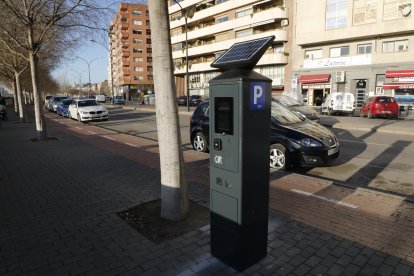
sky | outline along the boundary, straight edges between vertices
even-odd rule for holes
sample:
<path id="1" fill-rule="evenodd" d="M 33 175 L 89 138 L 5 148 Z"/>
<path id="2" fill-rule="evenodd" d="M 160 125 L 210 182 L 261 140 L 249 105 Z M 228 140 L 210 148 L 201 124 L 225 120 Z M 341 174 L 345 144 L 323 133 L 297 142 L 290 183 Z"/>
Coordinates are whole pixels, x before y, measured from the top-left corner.
<path id="1" fill-rule="evenodd" d="M 89 75 L 87 62 L 90 62 L 90 69 L 91 83 L 98 83 L 108 79 L 108 60 L 109 62 L 108 50 L 100 44 L 91 42 L 86 38 L 83 46 L 76 49 L 74 54 L 64 60 L 60 61 L 62 62 L 52 74 L 55 79 L 59 82 L 66 81 L 72 84 L 81 82 L 84 84 L 88 83 L 89 79 Z M 147 0 L 126 0 L 122 1 L 118 0 L 98 0 L 104 5 L 112 4 L 117 11 L 120 2 L 127 3 L 146 4 Z M 115 17 L 115 10 L 114 13 L 108 20 L 106 27 L 109 27 L 110 21 Z M 108 41 L 96 39 L 97 40 L 108 47 Z"/>

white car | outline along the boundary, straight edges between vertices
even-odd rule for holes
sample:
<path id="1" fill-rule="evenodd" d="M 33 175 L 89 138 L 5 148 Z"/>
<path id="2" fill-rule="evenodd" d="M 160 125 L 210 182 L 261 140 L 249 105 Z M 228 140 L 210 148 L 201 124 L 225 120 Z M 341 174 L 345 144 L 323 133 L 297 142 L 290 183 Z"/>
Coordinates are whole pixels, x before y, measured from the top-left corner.
<path id="1" fill-rule="evenodd" d="M 108 115 L 108 111 L 105 107 L 100 105 L 95 99 L 75 99 L 70 105 L 68 109 L 68 118 L 76 119 L 81 122 L 87 121 L 98 120 L 108 120 L 109 116 Z"/>

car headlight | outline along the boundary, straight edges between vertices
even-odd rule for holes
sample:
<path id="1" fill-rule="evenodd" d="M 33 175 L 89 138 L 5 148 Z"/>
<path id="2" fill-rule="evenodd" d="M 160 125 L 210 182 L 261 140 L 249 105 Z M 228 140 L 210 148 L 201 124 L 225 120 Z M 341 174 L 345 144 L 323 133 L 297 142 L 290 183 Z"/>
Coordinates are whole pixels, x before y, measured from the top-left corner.
<path id="1" fill-rule="evenodd" d="M 300 144 L 307 147 L 319 147 L 324 146 L 321 143 L 313 139 L 309 138 L 304 138 L 299 141 Z"/>
<path id="2" fill-rule="evenodd" d="M 81 114 L 89 114 L 89 112 L 85 111 L 80 111 Z"/>

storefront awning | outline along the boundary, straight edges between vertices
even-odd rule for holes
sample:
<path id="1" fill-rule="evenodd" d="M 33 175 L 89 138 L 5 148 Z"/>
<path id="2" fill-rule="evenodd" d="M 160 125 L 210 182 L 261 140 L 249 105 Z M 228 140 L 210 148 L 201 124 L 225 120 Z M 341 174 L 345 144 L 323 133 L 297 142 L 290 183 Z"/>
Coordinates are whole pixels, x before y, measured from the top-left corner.
<path id="1" fill-rule="evenodd" d="M 414 70 L 410 69 L 405 69 L 407 70 L 387 70 L 386 73 L 386 78 L 397 78 L 410 77 L 414 77 Z"/>
<path id="2" fill-rule="evenodd" d="M 402 83 L 395 82 L 393 83 L 384 83 L 383 85 L 383 89 L 414 89 L 414 82 L 410 82 Z"/>
<path id="3" fill-rule="evenodd" d="M 302 83 L 324 83 L 329 82 L 330 74 L 317 74 L 313 75 L 301 75 L 299 78 L 299 82 Z"/>

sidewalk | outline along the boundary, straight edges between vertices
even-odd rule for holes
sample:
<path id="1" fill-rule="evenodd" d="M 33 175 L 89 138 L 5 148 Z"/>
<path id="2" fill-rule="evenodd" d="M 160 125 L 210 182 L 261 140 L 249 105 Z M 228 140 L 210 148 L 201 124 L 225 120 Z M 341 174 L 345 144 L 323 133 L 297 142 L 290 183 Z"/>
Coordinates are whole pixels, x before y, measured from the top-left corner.
<path id="1" fill-rule="evenodd" d="M 11 111 L 10 120 L 2 123 L 0 131 L 0 151 L 2 158 L 0 165 L 0 275 L 61 275 L 65 274 L 112 275 L 226 275 L 237 273 L 210 255 L 209 224 L 171 241 L 158 245 L 152 243 L 119 218 L 116 213 L 141 203 L 160 198 L 158 150 L 155 142 L 124 134 L 119 134 L 48 113 L 48 136 L 58 138 L 47 142 L 30 142 L 35 133 L 35 124 L 19 124 Z M 272 172 L 271 177 L 270 212 L 268 238 L 268 256 L 242 273 L 249 275 L 414 275 L 413 231 L 412 205 L 403 206 L 400 198 L 368 193 L 364 190 L 350 191 L 336 187 L 331 187 L 328 183 L 298 176 Z M 204 206 L 209 206 L 208 172 L 206 157 L 194 151 L 186 151 L 185 155 L 190 199 Z M 390 248 L 381 247 L 384 242 L 393 246 L 395 254 Z M 337 202 L 327 201 L 327 197 L 337 199 Z M 293 188 L 304 193 L 292 192 Z M 349 205 L 340 205 L 340 201 Z M 394 217 L 394 224 L 389 220 Z"/>

